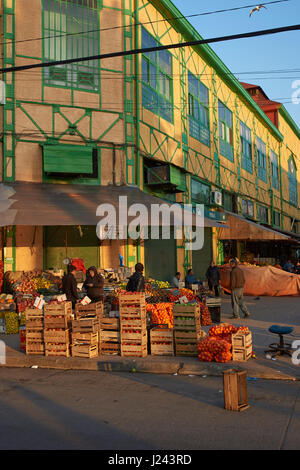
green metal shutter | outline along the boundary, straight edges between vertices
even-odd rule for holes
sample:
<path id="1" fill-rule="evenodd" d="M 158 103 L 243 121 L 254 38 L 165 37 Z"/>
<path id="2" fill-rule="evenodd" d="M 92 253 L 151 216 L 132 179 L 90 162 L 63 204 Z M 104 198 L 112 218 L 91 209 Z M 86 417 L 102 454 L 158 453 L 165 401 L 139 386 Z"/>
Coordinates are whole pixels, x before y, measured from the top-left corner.
<path id="1" fill-rule="evenodd" d="M 66 257 L 71 258 L 83 258 L 86 268 L 93 266 L 100 267 L 100 245 L 96 233 L 96 226 L 81 226 L 80 229 L 75 226 L 48 226 L 44 228 L 44 268 L 47 269 L 53 268 L 64 269 L 67 267 L 63 264 L 63 261 Z"/>
<path id="2" fill-rule="evenodd" d="M 212 232 L 211 228 L 204 228 L 204 245 L 202 249 L 198 250 L 192 251 L 192 268 L 196 278 L 202 280 L 206 280 L 205 274 L 212 260 L 213 253 L 212 252 Z"/>
<path id="3" fill-rule="evenodd" d="M 164 239 L 155 240 L 149 239 L 144 241 L 145 267 L 145 271 L 146 277 L 150 277 L 156 280 L 171 281 L 173 278 L 177 270 L 176 247 L 176 240 L 174 240 L 173 231 L 171 229 L 171 240 L 162 240 Z"/>
<path id="4" fill-rule="evenodd" d="M 58 173 L 81 174 L 93 174 L 93 159 L 92 155 L 93 149 L 85 146 L 69 145 L 50 145 L 46 146 L 43 146 L 43 153 L 44 173 Z"/>

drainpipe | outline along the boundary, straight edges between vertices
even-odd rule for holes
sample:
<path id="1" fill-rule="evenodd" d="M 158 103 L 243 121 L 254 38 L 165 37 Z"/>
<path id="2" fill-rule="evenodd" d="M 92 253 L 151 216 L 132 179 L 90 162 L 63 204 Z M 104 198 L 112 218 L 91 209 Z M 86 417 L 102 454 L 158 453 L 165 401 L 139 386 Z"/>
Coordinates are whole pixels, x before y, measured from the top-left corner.
<path id="1" fill-rule="evenodd" d="M 136 96 L 136 183 L 139 188 L 140 186 L 140 153 L 139 149 L 140 135 L 140 104 L 139 81 L 139 54 L 134 57 L 135 62 L 135 66 Z M 135 48 L 138 49 L 139 47 L 139 30 L 138 26 L 139 22 L 139 1 L 135 0 Z"/>
<path id="2" fill-rule="evenodd" d="M 115 187 L 116 183 L 116 148 L 115 144 L 112 144 L 113 150 L 113 184 Z"/>

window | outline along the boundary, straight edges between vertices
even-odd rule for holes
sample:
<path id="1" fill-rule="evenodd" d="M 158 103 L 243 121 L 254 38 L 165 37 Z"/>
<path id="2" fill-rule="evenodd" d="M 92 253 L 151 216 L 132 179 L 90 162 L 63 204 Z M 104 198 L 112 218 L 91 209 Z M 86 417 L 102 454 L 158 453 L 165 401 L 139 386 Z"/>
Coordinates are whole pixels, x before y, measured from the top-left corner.
<path id="1" fill-rule="evenodd" d="M 288 169 L 289 189 L 289 200 L 291 204 L 296 205 L 297 205 L 297 199 L 298 201 L 297 194 L 297 184 L 296 171 L 296 167 L 293 159 L 292 156 L 289 160 L 288 165 Z"/>
<path id="2" fill-rule="evenodd" d="M 268 224 L 268 209 L 266 207 L 262 206 L 258 206 L 258 219 L 260 222 Z"/>
<path id="3" fill-rule="evenodd" d="M 209 186 L 197 180 L 193 179 L 191 179 L 191 190 L 192 200 L 197 203 L 209 205 L 210 203 L 210 191 L 211 193 L 210 186 Z"/>
<path id="4" fill-rule="evenodd" d="M 256 146 L 257 166 L 257 170 L 258 178 L 265 182 L 267 182 L 266 152 L 266 146 L 264 142 L 261 139 L 257 138 Z"/>
<path id="5" fill-rule="evenodd" d="M 219 138 L 220 154 L 232 161 L 234 160 L 233 151 L 233 116 L 231 111 L 219 100 L 218 104 L 219 118 Z"/>
<path id="6" fill-rule="evenodd" d="M 278 157 L 275 152 L 274 153 L 271 149 L 270 153 L 271 167 L 272 188 L 279 190 L 279 172 L 278 161 Z"/>
<path id="7" fill-rule="evenodd" d="M 70 59 L 86 56 L 90 56 L 99 54 L 99 16 L 97 6 L 97 0 L 43 0 L 43 13 L 44 57 L 44 62 L 50 61 Z M 44 69 L 44 77 L 46 85 L 60 86 L 91 91 L 97 91 L 99 88 L 99 61 L 95 60 L 64 65 L 58 65 Z"/>
<path id="8" fill-rule="evenodd" d="M 189 132 L 190 136 L 198 140 L 208 146 L 210 146 L 209 115 L 209 102 L 208 91 L 207 87 L 202 84 L 194 75 L 188 72 L 188 104 L 189 126 Z"/>
<path id="9" fill-rule="evenodd" d="M 279 212 L 275 211 L 273 211 L 273 225 L 279 227 L 281 226 L 281 214 Z"/>
<path id="10" fill-rule="evenodd" d="M 172 85 L 172 55 L 166 50 L 156 51 L 145 54 L 142 57 L 142 105 L 154 113 L 157 114 L 170 122 L 173 122 L 173 108 Z M 142 48 L 158 47 L 159 43 L 142 27 Z"/>
<path id="11" fill-rule="evenodd" d="M 231 212 L 234 212 L 233 197 L 234 196 L 230 193 L 225 191 L 223 191 L 223 207 L 226 211 L 227 210 Z"/>
<path id="12" fill-rule="evenodd" d="M 253 173 L 252 150 L 251 130 L 241 121 L 240 122 L 240 133 L 241 155 L 241 167 L 245 170 L 250 173 Z"/>
<path id="13" fill-rule="evenodd" d="M 254 204 L 252 201 L 244 200 L 243 198 L 242 203 L 242 211 L 243 215 L 247 216 L 251 218 L 254 218 Z"/>

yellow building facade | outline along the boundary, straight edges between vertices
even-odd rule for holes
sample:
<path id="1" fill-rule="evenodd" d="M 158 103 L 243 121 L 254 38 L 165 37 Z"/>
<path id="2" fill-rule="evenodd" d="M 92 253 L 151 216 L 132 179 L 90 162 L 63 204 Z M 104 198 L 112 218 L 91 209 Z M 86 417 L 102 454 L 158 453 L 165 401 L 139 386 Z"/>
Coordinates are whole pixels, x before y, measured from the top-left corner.
<path id="1" fill-rule="evenodd" d="M 77 184 L 91 186 L 132 185 L 165 201 L 205 205 L 207 219 L 230 223 L 231 214 L 236 214 L 274 231 L 273 241 L 280 243 L 282 233 L 300 232 L 300 176 L 299 145 L 300 131 L 283 106 L 279 106 L 277 126 L 207 44 L 193 47 L 184 47 L 105 59 L 6 73 L 6 102 L 3 107 L 2 182 L 13 185 L 17 182 L 59 184 Z M 27 65 L 179 43 L 202 38 L 169 0 L 3 0 L 1 4 L 4 41 L 2 67 Z M 118 266 L 119 254 L 123 255 L 125 264 L 131 266 L 140 261 L 145 263 L 146 273 L 155 277 L 172 279 L 174 271 L 184 272 L 192 266 L 198 277 L 203 278 L 209 262 L 213 258 L 221 262 L 225 260 L 224 244 L 231 242 L 223 228 L 206 228 L 204 248 L 196 253 L 189 252 L 181 240 L 133 242 L 129 240 L 98 242 L 94 228 L 31 226 L 23 225 L 4 228 L 2 234 L 3 253 L 7 270 L 24 270 L 38 268 L 62 267 L 62 259 L 66 257 L 84 257 L 87 263 L 103 268 Z M 241 255 L 246 246 L 237 235 L 233 254 Z M 76 154 L 86 155 L 84 163 L 79 157 L 77 172 Z"/>

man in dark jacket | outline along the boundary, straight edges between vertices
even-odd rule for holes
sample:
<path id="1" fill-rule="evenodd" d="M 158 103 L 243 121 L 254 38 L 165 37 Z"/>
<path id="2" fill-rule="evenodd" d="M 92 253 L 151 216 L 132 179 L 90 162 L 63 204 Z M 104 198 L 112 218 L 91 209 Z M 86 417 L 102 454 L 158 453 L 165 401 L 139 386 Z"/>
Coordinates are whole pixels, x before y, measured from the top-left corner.
<path id="1" fill-rule="evenodd" d="M 233 310 L 233 314 L 232 318 L 239 318 L 239 308 L 243 313 L 245 318 L 251 316 L 244 302 L 243 294 L 243 290 L 245 282 L 243 271 L 238 267 L 238 263 L 236 259 L 232 259 L 230 262 L 231 269 L 230 276 L 230 284 L 232 304 Z"/>
<path id="2" fill-rule="evenodd" d="M 214 290 L 215 292 L 215 296 L 219 298 L 219 291 L 220 277 L 220 273 L 218 268 L 214 262 L 215 261 L 212 261 L 206 273 L 206 277 L 208 281 L 209 290 Z"/>
<path id="3" fill-rule="evenodd" d="M 94 302 L 98 302 L 102 300 L 103 300 L 103 291 L 104 281 L 103 277 L 99 274 L 96 267 L 94 266 L 93 266 L 88 269 L 87 273 L 86 280 L 83 285 L 87 292 L 87 296 L 91 299 L 92 303 Z"/>
<path id="4" fill-rule="evenodd" d="M 68 274 L 63 277 L 63 291 L 65 294 L 67 298 L 67 300 L 72 302 L 72 306 L 74 310 L 75 306 L 75 305 L 78 301 L 77 282 L 75 277 L 76 267 L 72 265 L 68 265 Z"/>
<path id="5" fill-rule="evenodd" d="M 128 283 L 126 287 L 126 291 L 133 292 L 144 292 L 145 290 L 145 282 L 143 274 L 144 267 L 142 263 L 137 263 L 135 266 L 135 272 L 129 279 Z"/>

